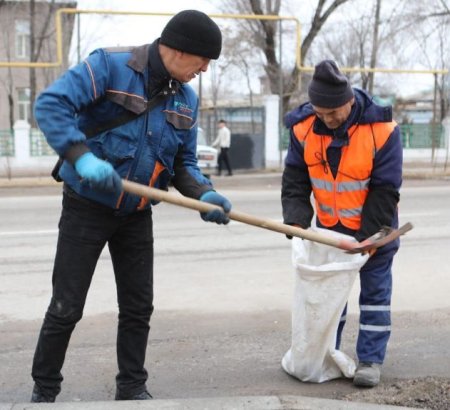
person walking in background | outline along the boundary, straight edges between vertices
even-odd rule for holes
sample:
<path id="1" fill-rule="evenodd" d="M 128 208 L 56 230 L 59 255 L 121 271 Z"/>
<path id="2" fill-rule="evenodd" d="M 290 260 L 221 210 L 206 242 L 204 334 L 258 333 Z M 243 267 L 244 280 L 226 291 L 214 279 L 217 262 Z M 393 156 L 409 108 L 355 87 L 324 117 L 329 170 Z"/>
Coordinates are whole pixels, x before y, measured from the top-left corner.
<path id="1" fill-rule="evenodd" d="M 402 179 L 402 147 L 399 127 L 392 119 L 392 108 L 377 106 L 366 92 L 351 87 L 346 76 L 342 74 L 334 60 L 324 60 L 317 65 L 308 88 L 309 102 L 305 103 L 286 115 L 285 122 L 290 131 L 290 141 L 282 178 L 282 203 L 284 223 L 305 228 L 310 227 L 314 211 L 310 201 L 311 191 L 314 195 L 317 226 L 350 235 L 361 241 L 376 233 L 384 226 L 398 227 L 397 207 Z M 356 386 L 372 387 L 378 384 L 391 330 L 391 318 L 392 268 L 393 258 L 399 247 L 398 240 L 378 249 L 360 270 L 360 322 L 356 350 L 359 363 L 353 381 Z M 346 308 L 337 331 L 337 349 L 340 343 L 346 315 Z"/>
<path id="2" fill-rule="evenodd" d="M 63 180 L 63 207 L 59 225 L 59 235 L 52 279 L 53 293 L 39 336 L 32 367 L 33 381 L 32 402 L 54 402 L 61 389 L 63 377 L 61 372 L 72 332 L 82 316 L 86 298 L 97 262 L 104 247 L 108 243 L 115 277 L 119 310 L 117 340 L 118 373 L 116 377 L 115 400 L 147 400 L 152 398 L 146 387 L 148 373 L 144 366 L 151 315 L 153 311 L 153 241 L 152 204 L 145 199 L 122 192 L 122 178 L 166 190 L 170 181 L 184 195 L 217 205 L 223 208 L 201 214 L 202 219 L 220 224 L 227 224 L 231 203 L 213 189 L 212 183 L 201 174 L 196 161 L 198 97 L 187 83 L 207 70 L 210 60 L 219 58 L 222 44 L 221 30 L 205 13 L 194 10 L 184 10 L 170 19 L 159 38 L 150 44 L 129 48 L 98 49 L 91 53 L 84 62 L 70 69 L 39 96 L 35 105 L 35 116 L 49 143 L 64 161 L 58 172 L 59 178 Z M 132 119 L 117 126 L 117 119 L 129 114 L 134 115 Z"/>
<path id="3" fill-rule="evenodd" d="M 229 129 L 226 125 L 226 121 L 222 119 L 218 123 L 218 133 L 216 138 L 212 144 L 213 147 L 217 147 L 219 149 L 218 164 L 218 171 L 217 175 L 220 176 L 223 168 L 223 163 L 226 167 L 228 172 L 227 176 L 232 176 L 232 171 L 229 158 L 229 151 L 231 143 L 231 134 Z"/>

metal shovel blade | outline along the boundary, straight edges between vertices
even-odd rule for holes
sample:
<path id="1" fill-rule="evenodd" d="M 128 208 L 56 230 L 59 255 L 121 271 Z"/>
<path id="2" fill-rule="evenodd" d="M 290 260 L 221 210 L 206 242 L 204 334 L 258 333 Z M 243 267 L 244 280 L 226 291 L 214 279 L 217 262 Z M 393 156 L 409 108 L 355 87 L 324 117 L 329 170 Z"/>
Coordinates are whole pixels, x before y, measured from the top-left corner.
<path id="1" fill-rule="evenodd" d="M 413 225 L 409 222 L 401 226 L 398 230 L 393 228 L 384 226 L 381 230 L 363 241 L 355 244 L 353 248 L 346 251 L 348 253 L 359 253 L 368 252 L 375 249 L 379 248 L 393 241 L 412 229 Z"/>

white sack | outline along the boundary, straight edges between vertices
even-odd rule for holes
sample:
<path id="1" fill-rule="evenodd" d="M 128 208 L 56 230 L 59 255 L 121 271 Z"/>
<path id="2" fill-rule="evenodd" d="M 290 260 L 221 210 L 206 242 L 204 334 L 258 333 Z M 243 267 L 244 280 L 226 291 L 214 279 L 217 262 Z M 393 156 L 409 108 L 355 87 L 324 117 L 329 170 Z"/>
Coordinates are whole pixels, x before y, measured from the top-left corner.
<path id="1" fill-rule="evenodd" d="M 289 374 L 303 381 L 320 383 L 328 380 L 345 376 L 350 378 L 354 376 L 355 368 L 355 362 L 343 352 L 335 349 L 336 334 L 341 315 L 356 277 L 360 269 L 368 259 L 369 255 L 353 254 L 348 254 L 344 251 L 330 246 L 293 237 L 292 245 L 292 260 L 295 270 L 295 279 L 293 309 L 292 314 L 292 345 L 282 359 L 282 367 Z M 324 235 L 339 237 L 352 240 L 351 237 L 331 231 L 318 228 L 312 229 Z"/>

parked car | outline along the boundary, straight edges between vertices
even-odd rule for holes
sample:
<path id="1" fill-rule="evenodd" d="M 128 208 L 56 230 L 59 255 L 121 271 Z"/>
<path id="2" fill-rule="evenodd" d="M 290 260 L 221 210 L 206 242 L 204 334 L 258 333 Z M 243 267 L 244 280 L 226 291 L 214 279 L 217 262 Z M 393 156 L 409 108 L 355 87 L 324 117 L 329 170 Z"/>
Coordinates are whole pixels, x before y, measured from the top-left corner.
<path id="1" fill-rule="evenodd" d="M 217 166 L 218 154 L 218 150 L 208 145 L 207 144 L 205 134 L 203 128 L 198 128 L 197 139 L 197 157 L 198 165 L 200 169 L 205 176 L 209 178 L 212 173 L 216 170 Z"/>

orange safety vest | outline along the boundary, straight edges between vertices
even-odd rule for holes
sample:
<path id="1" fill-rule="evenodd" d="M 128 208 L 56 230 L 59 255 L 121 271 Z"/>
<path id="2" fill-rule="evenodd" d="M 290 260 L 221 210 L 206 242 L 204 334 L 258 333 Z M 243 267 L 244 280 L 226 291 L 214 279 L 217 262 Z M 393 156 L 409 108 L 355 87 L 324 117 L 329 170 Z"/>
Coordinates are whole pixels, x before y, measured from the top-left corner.
<path id="1" fill-rule="evenodd" d="M 313 132 L 313 126 L 316 116 L 313 115 L 293 127 L 294 135 L 304 148 L 304 159 L 308 169 L 315 200 L 317 217 L 322 225 L 326 227 L 332 227 L 340 221 L 345 227 L 355 230 L 359 229 L 361 225 L 361 215 L 363 206 L 368 194 L 368 190 L 375 154 L 386 142 L 396 125 L 395 121 L 353 125 L 348 129 L 349 143 L 341 148 L 341 158 L 336 176 L 334 178 L 327 160 L 327 149 L 332 141 L 332 137 L 328 135 L 319 135 Z"/>

